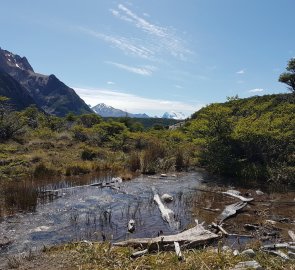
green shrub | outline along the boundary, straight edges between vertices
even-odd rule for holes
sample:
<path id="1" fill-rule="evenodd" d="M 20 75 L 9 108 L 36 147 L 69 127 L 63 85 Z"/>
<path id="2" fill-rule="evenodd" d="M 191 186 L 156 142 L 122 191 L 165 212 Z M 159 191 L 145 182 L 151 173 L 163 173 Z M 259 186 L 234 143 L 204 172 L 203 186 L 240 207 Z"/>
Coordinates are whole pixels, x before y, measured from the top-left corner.
<path id="1" fill-rule="evenodd" d="M 47 167 L 44 163 L 41 163 L 37 165 L 34 170 L 33 175 L 35 178 L 44 177 L 53 176 L 57 174 L 57 172 L 53 169 Z"/>
<path id="2" fill-rule="evenodd" d="M 71 165 L 73 166 L 68 166 L 66 169 L 66 173 L 65 171 L 66 176 L 77 175 L 86 174 L 90 172 L 89 168 L 86 167 L 81 165 Z"/>

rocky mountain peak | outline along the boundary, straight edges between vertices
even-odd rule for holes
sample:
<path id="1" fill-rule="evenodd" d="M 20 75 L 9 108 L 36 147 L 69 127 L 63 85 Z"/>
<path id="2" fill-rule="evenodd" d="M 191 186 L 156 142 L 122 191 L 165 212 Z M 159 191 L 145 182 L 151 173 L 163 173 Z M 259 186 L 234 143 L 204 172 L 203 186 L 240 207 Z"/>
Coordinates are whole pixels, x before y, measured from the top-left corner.
<path id="1" fill-rule="evenodd" d="M 0 67 L 5 71 L 7 72 L 12 70 L 10 69 L 17 69 L 24 70 L 30 72 L 34 72 L 33 68 L 32 67 L 29 63 L 26 57 L 22 57 L 18 55 L 8 51 L 0 48 Z"/>

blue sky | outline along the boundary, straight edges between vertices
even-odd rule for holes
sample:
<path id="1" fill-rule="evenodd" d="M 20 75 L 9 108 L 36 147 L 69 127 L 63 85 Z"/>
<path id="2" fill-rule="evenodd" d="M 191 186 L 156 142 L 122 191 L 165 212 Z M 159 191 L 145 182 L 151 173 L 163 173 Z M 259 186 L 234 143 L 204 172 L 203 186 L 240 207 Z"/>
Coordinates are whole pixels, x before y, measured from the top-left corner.
<path id="1" fill-rule="evenodd" d="M 88 104 L 95 105 L 102 102 L 115 107 L 135 113 L 144 112 L 152 115 L 160 115 L 167 111 L 180 111 L 188 115 L 206 104 L 225 101 L 227 96 L 232 96 L 237 94 L 241 97 L 274 93 L 287 92 L 286 87 L 277 81 L 280 73 L 284 71 L 289 59 L 295 56 L 294 10 L 295 0 L 129 0 L 125 1 L 101 0 L 53 0 L 49 1 L 29 0 L 2 0 L 1 5 L 1 27 L 0 44 L 2 48 L 27 57 L 36 72 L 44 74 L 54 74 L 62 81 L 73 88 Z"/>

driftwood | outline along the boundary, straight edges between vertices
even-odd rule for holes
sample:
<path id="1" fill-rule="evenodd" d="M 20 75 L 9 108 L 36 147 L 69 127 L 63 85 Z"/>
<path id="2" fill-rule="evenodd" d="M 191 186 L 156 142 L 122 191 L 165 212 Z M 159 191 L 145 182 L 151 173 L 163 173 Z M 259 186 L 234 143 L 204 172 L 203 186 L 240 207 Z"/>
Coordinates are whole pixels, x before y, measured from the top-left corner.
<path id="1" fill-rule="evenodd" d="M 137 258 L 142 256 L 148 253 L 148 249 L 143 249 L 145 250 L 142 250 L 135 252 L 131 255 L 131 258 Z"/>
<path id="2" fill-rule="evenodd" d="M 162 235 L 157 237 L 151 238 L 142 238 L 132 239 L 120 242 L 114 243 L 114 246 L 131 246 L 135 248 L 148 248 L 149 251 L 160 250 L 173 250 L 175 247 L 174 242 L 178 242 L 181 248 L 192 248 L 204 245 L 209 243 L 219 238 L 219 236 L 207 230 L 200 224 L 196 226 L 175 235 Z"/>
<path id="3" fill-rule="evenodd" d="M 231 270 L 237 270 L 254 269 L 265 269 L 261 267 L 261 266 L 257 261 L 253 260 L 254 261 L 249 261 L 239 262 L 237 265 L 236 264 L 234 268 L 231 268 Z"/>
<path id="4" fill-rule="evenodd" d="M 293 242 L 294 240 L 295 242 L 295 233 L 293 231 L 289 230 L 288 233 L 289 235 Z"/>
<path id="5" fill-rule="evenodd" d="M 122 178 L 118 177 L 113 177 L 110 181 L 106 182 L 98 182 L 87 185 L 79 185 L 71 187 L 67 187 L 58 189 L 46 190 L 40 190 L 38 193 L 39 196 L 44 197 L 49 196 L 53 197 L 57 197 L 61 196 L 61 192 L 67 190 L 75 189 L 79 188 L 84 187 L 98 186 L 102 188 L 109 187 L 113 189 L 117 190 L 120 188 L 113 186 L 117 183 L 122 183 Z"/>
<path id="6" fill-rule="evenodd" d="M 175 251 L 177 256 L 179 260 L 182 260 L 183 259 L 182 254 L 180 248 L 180 246 L 178 242 L 174 242 Z"/>
<path id="7" fill-rule="evenodd" d="M 283 252 L 279 250 L 275 251 L 276 250 L 264 250 L 264 252 L 266 252 L 270 254 L 275 255 L 279 257 L 280 257 L 285 260 L 289 260 L 290 259 L 288 255 Z"/>
<path id="8" fill-rule="evenodd" d="M 295 242 L 288 242 L 284 243 L 270 244 L 262 246 L 262 250 L 275 250 L 280 248 L 284 248 L 291 249 L 295 248 Z"/>
<path id="9" fill-rule="evenodd" d="M 225 229 L 221 226 L 213 222 L 212 221 L 212 226 L 217 229 L 221 232 L 226 236 L 228 236 L 229 235 L 227 231 L 225 231 Z"/>
<path id="10" fill-rule="evenodd" d="M 215 209 L 207 207 L 202 207 L 202 209 L 207 211 L 216 212 L 217 212 L 221 210 L 217 208 Z"/>
<path id="11" fill-rule="evenodd" d="M 241 193 L 239 191 L 233 190 L 229 190 L 225 192 L 222 192 L 222 194 L 228 195 L 239 199 L 244 202 L 249 202 L 253 200 L 253 198 L 246 198 L 240 195 Z"/>
<path id="12" fill-rule="evenodd" d="M 218 224 L 220 224 L 226 219 L 236 214 L 236 213 L 247 205 L 247 202 L 239 202 L 226 206 L 222 213 L 221 213 L 217 219 L 218 220 Z"/>
<path id="13" fill-rule="evenodd" d="M 179 222 L 175 220 L 175 215 L 173 211 L 165 206 L 162 202 L 158 194 L 155 194 L 154 196 L 154 200 L 157 204 L 161 213 L 162 219 L 167 222 L 172 229 L 178 229 L 180 224 L 179 223 Z"/>

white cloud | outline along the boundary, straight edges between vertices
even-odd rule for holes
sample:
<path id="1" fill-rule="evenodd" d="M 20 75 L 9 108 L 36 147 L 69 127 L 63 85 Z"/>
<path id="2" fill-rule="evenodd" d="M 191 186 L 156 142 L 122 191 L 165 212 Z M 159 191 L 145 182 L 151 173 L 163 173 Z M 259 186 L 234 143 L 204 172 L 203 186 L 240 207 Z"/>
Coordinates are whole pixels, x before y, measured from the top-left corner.
<path id="1" fill-rule="evenodd" d="M 154 38 L 149 42 L 151 42 L 150 46 L 155 50 L 162 53 L 168 51 L 170 54 L 183 60 L 186 60 L 186 54 L 192 54 L 192 52 L 186 48 L 183 41 L 173 33 L 173 31 L 165 27 L 159 26 L 154 24 L 150 22 L 145 18 L 141 17 L 122 4 L 118 4 L 118 10 L 111 10 L 112 15 L 118 18 L 131 24 Z"/>
<path id="2" fill-rule="evenodd" d="M 245 74 L 245 70 L 242 69 L 242 70 L 237 71 L 236 74 Z"/>
<path id="3" fill-rule="evenodd" d="M 118 91 L 114 91 L 107 89 L 96 89 L 78 88 L 74 88 L 78 95 L 88 104 L 94 106 L 99 103 L 104 103 L 119 109 L 133 113 L 146 113 L 151 116 L 156 115 L 162 115 L 164 112 L 173 110 L 174 111 L 180 111 L 188 116 L 199 109 L 205 105 L 199 103 L 193 104 L 186 103 L 177 101 L 156 99 L 147 98 L 125 93 Z"/>
<path id="4" fill-rule="evenodd" d="M 254 88 L 256 89 L 252 89 L 247 92 L 253 93 L 262 92 L 265 90 L 261 88 Z"/>
<path id="5" fill-rule="evenodd" d="M 184 88 L 180 85 L 174 85 L 174 87 L 179 89 L 183 89 Z"/>
<path id="6" fill-rule="evenodd" d="M 146 66 L 135 67 L 126 65 L 119 63 L 108 61 L 107 61 L 104 63 L 110 64 L 116 67 L 127 71 L 130 72 L 141 75 L 146 76 L 151 76 L 154 70 L 155 72 L 156 68 L 157 67 L 152 66 L 144 65 Z"/>
<path id="7" fill-rule="evenodd" d="M 138 42 L 134 39 L 128 39 L 124 37 L 122 37 L 106 35 L 102 33 L 94 31 L 93 30 L 82 27 L 78 27 L 78 29 L 86 34 L 90 35 L 94 37 L 102 40 L 116 48 L 120 49 L 121 50 L 126 54 L 128 55 L 132 55 L 147 59 L 151 59 L 153 57 L 154 53 L 153 51 L 144 46 L 137 44 Z"/>
<path id="8" fill-rule="evenodd" d="M 115 83 L 116 82 L 108 81 L 107 84 L 110 85 L 114 85 Z"/>

